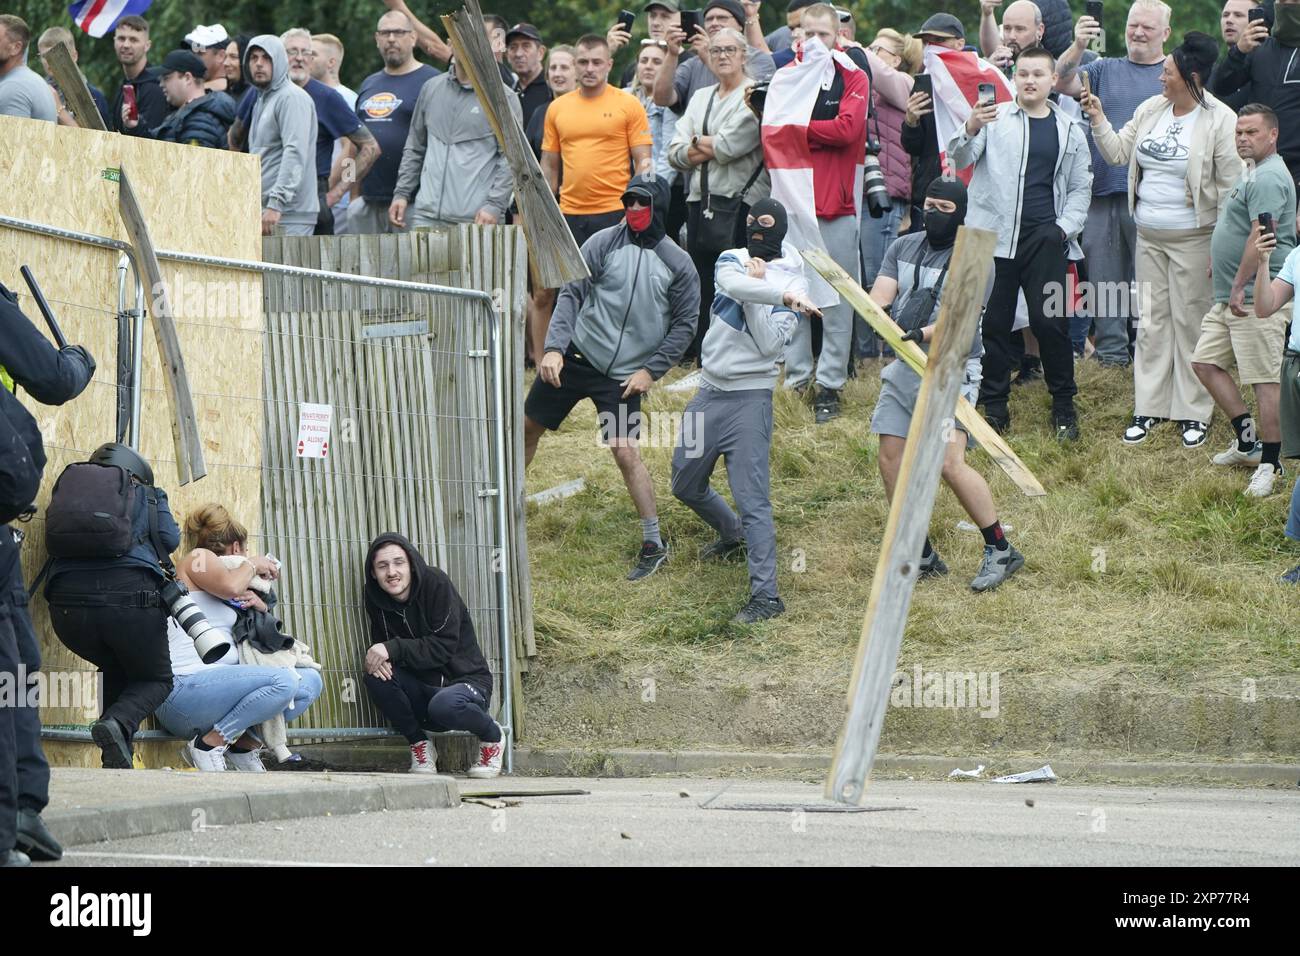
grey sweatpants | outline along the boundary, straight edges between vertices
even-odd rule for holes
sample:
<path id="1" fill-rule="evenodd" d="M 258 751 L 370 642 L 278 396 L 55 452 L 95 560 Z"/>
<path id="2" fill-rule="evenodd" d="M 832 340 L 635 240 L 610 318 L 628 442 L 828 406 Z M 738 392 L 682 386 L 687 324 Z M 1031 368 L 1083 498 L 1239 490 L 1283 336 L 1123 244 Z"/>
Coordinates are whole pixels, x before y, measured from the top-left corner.
<path id="1" fill-rule="evenodd" d="M 343 231 L 347 234 L 382 234 L 405 233 L 410 227 L 400 229 L 392 225 L 388 219 L 389 204 L 378 201 L 369 202 L 362 198 L 356 198 L 349 204 L 348 217 Z"/>
<path id="2" fill-rule="evenodd" d="M 1136 225 L 1128 208 L 1127 192 L 1092 198 L 1081 240 L 1086 261 L 1087 277 L 1093 289 L 1096 358 L 1103 362 L 1126 365 L 1131 361 L 1129 351 L 1131 315 L 1129 305 L 1133 300 L 1128 291 L 1135 279 L 1137 239 Z"/>
<path id="3" fill-rule="evenodd" d="M 672 494 L 694 511 L 726 541 L 746 541 L 751 597 L 778 598 L 776 578 L 776 538 L 770 498 L 770 451 L 772 431 L 772 396 L 769 389 L 722 391 L 702 386 L 684 411 L 685 421 L 694 417 L 694 433 L 698 442 L 689 453 L 683 440 L 679 439 L 672 460 Z M 739 517 L 709 482 L 719 457 L 724 457 L 731 491 L 740 513 Z"/>
<path id="4" fill-rule="evenodd" d="M 816 383 L 824 388 L 837 391 L 843 388 L 847 377 L 853 327 L 853 308 L 841 298 L 839 304 L 821 310 L 823 333 L 821 351 L 815 367 Z M 857 282 L 860 276 L 859 223 L 857 216 L 846 216 L 828 220 L 818 219 L 822 240 L 831 258 Z M 812 334 L 809 322 L 798 322 L 786 350 L 785 388 L 795 388 L 808 383 L 814 378 L 814 361 L 812 353 Z"/>

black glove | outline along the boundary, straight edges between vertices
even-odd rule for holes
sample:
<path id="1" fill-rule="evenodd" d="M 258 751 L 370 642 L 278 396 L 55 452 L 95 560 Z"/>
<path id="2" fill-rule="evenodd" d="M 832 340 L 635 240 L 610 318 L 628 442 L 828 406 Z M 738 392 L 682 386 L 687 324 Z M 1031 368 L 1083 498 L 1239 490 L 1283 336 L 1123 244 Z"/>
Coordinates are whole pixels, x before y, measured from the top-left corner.
<path id="1" fill-rule="evenodd" d="M 83 359 L 87 366 L 91 377 L 93 376 L 97 366 L 95 361 L 87 349 L 79 345 L 70 345 L 61 350 L 61 354 L 79 356 Z"/>
<path id="2" fill-rule="evenodd" d="M 912 342 L 919 344 L 923 343 L 924 339 L 923 330 L 919 328 L 905 333 L 902 337 L 903 341 Z"/>

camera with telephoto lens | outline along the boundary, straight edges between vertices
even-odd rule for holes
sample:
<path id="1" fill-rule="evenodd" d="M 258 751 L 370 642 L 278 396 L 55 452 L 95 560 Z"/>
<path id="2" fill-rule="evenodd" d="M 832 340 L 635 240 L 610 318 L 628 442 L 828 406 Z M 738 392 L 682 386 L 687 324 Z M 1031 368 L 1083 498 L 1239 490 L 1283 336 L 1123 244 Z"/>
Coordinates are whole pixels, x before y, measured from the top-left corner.
<path id="1" fill-rule="evenodd" d="M 205 664 L 212 664 L 226 655 L 231 647 L 231 642 L 207 620 L 205 615 L 192 600 L 185 586 L 178 580 L 167 580 L 161 587 L 159 592 L 164 606 L 170 615 L 194 642 L 196 651 Z"/>
<path id="2" fill-rule="evenodd" d="M 875 140 L 868 140 L 863 175 L 863 184 L 868 210 L 872 218 L 879 218 L 892 207 L 885 178 L 878 157 L 881 150 L 881 144 Z"/>

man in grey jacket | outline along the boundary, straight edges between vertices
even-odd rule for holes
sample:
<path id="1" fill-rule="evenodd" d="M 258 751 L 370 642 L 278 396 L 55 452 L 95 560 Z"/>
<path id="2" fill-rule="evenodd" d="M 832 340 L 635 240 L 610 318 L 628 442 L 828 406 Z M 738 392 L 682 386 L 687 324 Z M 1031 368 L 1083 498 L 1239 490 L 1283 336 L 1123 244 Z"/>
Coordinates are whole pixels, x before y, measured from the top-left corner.
<path id="1" fill-rule="evenodd" d="M 597 409 L 604 442 L 610 447 L 640 516 L 643 542 L 638 562 L 627 578 L 636 581 L 655 572 L 668 558 L 659 529 L 653 483 L 639 454 L 640 396 L 679 361 L 693 339 L 698 320 L 700 280 L 690 257 L 665 235 L 669 188 L 663 180 L 651 177 L 632 181 L 622 196 L 625 220 L 593 234 L 581 247 L 591 277 L 570 283 L 561 289 L 545 341 L 545 352 L 525 404 L 525 461 L 530 464 L 544 430 L 556 430 L 580 400 L 590 399 Z"/>
<path id="2" fill-rule="evenodd" d="M 968 226 L 994 231 L 999 236 L 995 254 L 996 280 L 984 320 L 983 381 L 979 397 L 990 425 L 1002 432 L 1011 426 L 1007 399 L 1010 391 L 1011 333 L 1019 290 L 1023 290 L 1029 312 L 1030 328 L 1039 342 L 1045 381 L 1051 394 L 1053 423 L 1058 440 L 1077 440 L 1079 433 L 1073 399 L 1076 393 L 1073 352 L 1069 339 L 1067 310 L 1048 315 L 1047 304 L 1065 302 L 1067 258 L 1081 258 L 1077 240 L 1086 219 L 1091 196 L 1090 154 L 1083 131 L 1048 98 L 1058 79 L 1052 55 L 1040 46 L 1023 51 L 1016 62 L 1016 100 L 978 105 L 947 144 L 947 156 L 956 170 L 974 166 L 969 188 Z"/>
<path id="3" fill-rule="evenodd" d="M 290 81 L 288 74 L 288 61 L 282 41 L 274 35 L 259 35 L 249 42 L 245 55 L 245 72 L 257 92 L 249 127 L 249 152 L 261 158 L 262 196 L 262 235 L 274 235 L 278 226 L 280 235 L 311 236 L 315 230 L 319 208 L 314 161 L 317 132 L 317 118 L 314 103 L 307 92 Z"/>
<path id="4" fill-rule="evenodd" d="M 394 226 L 419 228 L 469 222 L 488 225 L 503 222 L 510 203 L 513 181 L 510 168 L 472 86 L 460 79 L 458 66 L 453 58 L 450 72 L 427 81 L 420 91 L 402 157 L 389 215 Z M 519 97 L 511 95 L 506 102 L 518 123 L 522 113 Z M 414 196 L 416 200 L 408 218 L 407 208 Z"/>
<path id="5" fill-rule="evenodd" d="M 750 599 L 732 621 L 748 625 L 780 615 L 786 609 L 777 592 L 776 537 L 770 498 L 770 454 L 772 430 L 772 393 L 778 377 L 778 366 L 801 312 L 821 317 L 808 296 L 802 260 L 794 246 L 782 246 L 789 222 L 783 204 L 770 198 L 757 201 L 746 216 L 747 247 L 725 251 L 717 259 L 711 323 L 702 345 L 702 385 L 684 412 L 682 433 L 673 454 L 672 493 L 720 535 L 701 551 L 701 560 L 722 560 L 746 548 L 750 581 Z M 728 479 L 739 517 L 709 482 L 719 457 L 725 457 Z M 688 428 L 700 441 L 688 442 Z"/>

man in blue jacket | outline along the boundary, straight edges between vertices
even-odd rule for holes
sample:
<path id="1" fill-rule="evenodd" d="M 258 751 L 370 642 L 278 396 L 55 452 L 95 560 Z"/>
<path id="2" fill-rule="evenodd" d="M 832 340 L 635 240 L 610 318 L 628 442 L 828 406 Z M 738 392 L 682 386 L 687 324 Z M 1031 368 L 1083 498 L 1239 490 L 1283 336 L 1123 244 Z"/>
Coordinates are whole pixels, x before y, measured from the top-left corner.
<path id="1" fill-rule="evenodd" d="M 19 386 L 38 402 L 58 406 L 76 397 L 88 384 L 96 366 L 86 349 L 73 345 L 57 351 L 28 320 L 10 291 L 0 285 L 0 416 L 0 682 L 17 692 L 17 706 L 0 705 L 0 866 L 27 865 L 28 855 L 41 860 L 60 859 L 62 850 L 41 821 L 40 813 L 48 803 L 49 766 L 41 750 L 39 710 L 30 704 L 30 690 L 40 666 L 39 647 L 27 609 L 27 593 L 22 577 L 20 559 L 21 532 L 3 524 L 25 513 L 33 501 L 46 462 L 39 426 L 13 393 Z M 28 480 L 16 481 L 15 474 L 25 474 Z"/>
<path id="2" fill-rule="evenodd" d="M 643 542 L 638 562 L 627 578 L 636 581 L 654 573 L 668 558 L 660 533 L 653 484 L 638 451 L 641 395 L 679 361 L 694 337 L 699 311 L 700 282 L 691 258 L 665 234 L 670 190 L 661 178 L 634 179 L 622 197 L 626 215 L 621 223 L 594 233 L 581 247 L 591 278 L 567 284 L 559 294 L 536 377 L 525 404 L 525 457 L 530 464 L 544 430 L 557 430 L 578 402 L 590 398 L 599 413 L 603 440 L 611 449 L 640 516 Z"/>
<path id="3" fill-rule="evenodd" d="M 161 67 L 161 82 L 167 101 L 174 109 L 151 135 L 157 140 L 222 149 L 227 148 L 227 132 L 236 112 L 236 106 L 232 98 L 224 92 L 206 90 L 203 83 L 207 70 L 199 56 L 184 50 L 173 50 L 164 57 Z"/>

